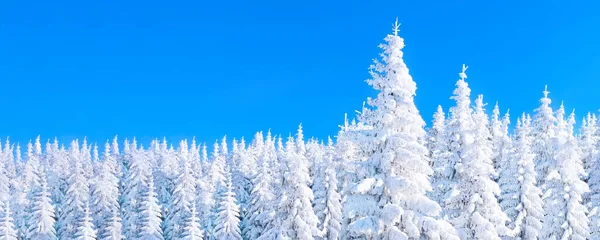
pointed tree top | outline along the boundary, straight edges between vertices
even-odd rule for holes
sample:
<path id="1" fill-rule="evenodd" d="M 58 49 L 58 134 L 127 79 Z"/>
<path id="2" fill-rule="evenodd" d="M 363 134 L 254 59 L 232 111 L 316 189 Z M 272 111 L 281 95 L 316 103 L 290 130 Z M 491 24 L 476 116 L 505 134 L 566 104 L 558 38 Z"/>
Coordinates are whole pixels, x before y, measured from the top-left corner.
<path id="1" fill-rule="evenodd" d="M 440 105 L 437 106 L 437 111 L 439 112 L 443 112 L 443 107 Z"/>
<path id="2" fill-rule="evenodd" d="M 393 32 L 395 36 L 399 36 L 398 35 L 400 24 L 398 22 L 398 18 L 397 17 L 393 26 Z"/>
<path id="3" fill-rule="evenodd" d="M 347 113 L 345 113 L 344 116 L 344 127 L 347 127 L 348 126 L 348 122 Z"/>
<path id="4" fill-rule="evenodd" d="M 546 84 L 543 92 L 544 96 L 544 98 L 547 98 L 549 93 L 550 93 L 548 90 L 548 89 Z"/>
<path id="5" fill-rule="evenodd" d="M 467 78 L 466 71 L 468 69 L 468 65 L 467 67 L 464 63 L 462 66 L 462 71 L 459 75 L 462 81 L 463 80 Z"/>

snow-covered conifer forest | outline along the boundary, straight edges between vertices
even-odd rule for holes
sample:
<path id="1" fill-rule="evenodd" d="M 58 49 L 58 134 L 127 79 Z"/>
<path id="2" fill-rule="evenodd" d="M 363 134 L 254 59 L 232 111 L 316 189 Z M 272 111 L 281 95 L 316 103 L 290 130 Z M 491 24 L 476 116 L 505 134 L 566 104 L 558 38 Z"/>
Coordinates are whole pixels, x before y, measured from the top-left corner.
<path id="1" fill-rule="evenodd" d="M 414 102 L 417 86 L 403 60 L 404 41 L 396 24 L 381 46 L 381 55 L 370 67 L 371 77 L 366 82 L 377 91 L 377 97 L 368 99 L 358 115 L 340 125 L 338 135 L 327 139 L 304 137 L 301 125 L 294 134 L 276 135 L 268 131 L 257 132 L 253 139 L 222 138 L 214 143 L 200 143 L 192 139 L 174 143 L 159 138 L 144 146 L 133 139 L 114 139 L 104 144 L 89 143 L 85 139 L 64 143 L 38 138 L 21 147 L 5 138 L 0 149 L 0 239 L 214 239 L 218 240 L 257 239 L 395 239 L 600 239 L 600 123 L 593 113 L 578 116 L 562 107 L 553 109 L 548 89 L 541 86 L 539 107 L 528 113 L 511 113 L 520 116 L 511 123 L 508 111 L 495 104 L 489 117 L 486 102 L 482 95 L 472 96 L 467 77 L 467 65 L 460 69 L 455 89 L 447 94 L 455 103 L 447 108 L 438 107 L 431 124 L 425 123 Z M 580 129 L 573 129 L 577 120 L 581 121 Z"/>

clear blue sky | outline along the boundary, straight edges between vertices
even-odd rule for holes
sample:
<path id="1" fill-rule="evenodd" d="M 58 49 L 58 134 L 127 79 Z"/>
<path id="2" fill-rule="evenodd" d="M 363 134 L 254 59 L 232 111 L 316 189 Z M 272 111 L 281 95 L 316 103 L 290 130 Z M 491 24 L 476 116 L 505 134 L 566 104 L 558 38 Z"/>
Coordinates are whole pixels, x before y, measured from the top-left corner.
<path id="1" fill-rule="evenodd" d="M 173 140 L 195 136 L 201 141 L 211 142 L 225 134 L 231 137 L 250 136 L 258 130 L 272 129 L 275 133 L 288 134 L 302 121 L 307 136 L 323 137 L 336 133 L 345 113 L 353 113 L 372 92 L 364 80 L 368 78 L 368 67 L 380 51 L 377 46 L 390 31 L 395 17 L 402 23 L 400 33 L 406 40 L 405 59 L 418 86 L 417 105 L 428 123 L 437 105 L 450 106 L 450 97 L 462 63 L 469 65 L 468 80 L 475 94 L 483 94 L 490 105 L 499 100 L 503 111 L 510 107 L 514 115 L 536 108 L 544 86 L 548 84 L 556 107 L 563 99 L 568 109 L 577 108 L 578 114 L 599 109 L 600 24 L 600 3 L 593 1 L 469 1 L 248 1 L 8 1 L 0 4 L 0 135 L 24 142 L 41 134 L 43 139 L 55 136 L 62 140 L 87 136 L 90 140 L 102 142 L 116 134 L 123 138 L 136 136 L 144 142 L 153 137 L 166 136 Z"/>

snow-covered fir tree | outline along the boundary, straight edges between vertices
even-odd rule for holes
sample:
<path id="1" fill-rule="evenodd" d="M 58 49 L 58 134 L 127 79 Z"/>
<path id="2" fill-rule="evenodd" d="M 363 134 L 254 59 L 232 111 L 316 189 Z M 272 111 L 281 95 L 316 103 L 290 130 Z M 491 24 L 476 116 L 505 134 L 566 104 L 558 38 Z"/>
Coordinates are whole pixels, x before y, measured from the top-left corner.
<path id="1" fill-rule="evenodd" d="M 81 219 L 84 218 L 86 206 L 89 204 L 90 195 L 88 179 L 85 176 L 85 169 L 83 169 L 80 156 L 79 145 L 77 141 L 72 141 L 68 156 L 69 160 L 72 165 L 71 172 L 67 180 L 67 188 L 63 205 L 61 206 L 62 210 L 61 214 L 57 223 L 58 237 L 62 239 L 72 239 L 80 229 L 82 225 Z"/>
<path id="2" fill-rule="evenodd" d="M 110 223 L 102 227 L 101 231 L 99 231 L 98 238 L 100 240 L 107 240 L 124 239 L 124 237 L 122 233 L 122 221 L 120 217 L 120 214 L 118 210 L 114 210 L 110 215 L 106 222 Z"/>
<path id="3" fill-rule="evenodd" d="M 183 220 L 182 233 L 180 237 L 180 239 L 185 240 L 202 240 L 204 235 L 203 231 L 200 225 L 200 219 L 198 218 L 198 214 L 194 205 L 192 205 L 191 210 L 188 216 Z"/>
<path id="4" fill-rule="evenodd" d="M 554 147 L 553 140 L 555 137 L 555 125 L 556 119 L 550 106 L 551 100 L 548 96 L 549 92 L 546 87 L 543 92 L 544 96 L 540 101 L 541 105 L 536 109 L 534 110 L 535 114 L 533 118 L 531 134 L 533 138 L 532 149 L 535 156 L 535 167 L 538 174 L 538 184 L 544 192 L 546 188 L 545 183 L 548 178 L 548 173 L 551 167 L 555 165 L 553 147 Z"/>
<path id="5" fill-rule="evenodd" d="M 433 174 L 430 179 L 432 188 L 432 191 L 428 192 L 429 197 L 443 206 L 445 205 L 445 200 L 449 197 L 445 196 L 452 190 L 453 183 L 451 181 L 454 173 L 454 169 L 450 162 L 452 154 L 449 150 L 448 140 L 446 130 L 446 123 L 445 114 L 442 107 L 438 105 L 436 113 L 434 114 L 432 126 L 428 133 L 428 145 L 430 161 L 433 170 Z"/>
<path id="6" fill-rule="evenodd" d="M 32 193 L 30 206 L 28 209 L 28 215 L 27 224 L 28 228 L 27 235 L 27 239 L 40 240 L 47 240 L 56 239 L 55 220 L 56 216 L 55 211 L 50 195 L 49 189 L 46 178 L 46 176 L 43 171 L 40 180 L 40 186 Z"/>
<path id="7" fill-rule="evenodd" d="M 588 113 L 587 117 L 582 120 L 581 131 L 579 143 L 582 153 L 582 158 L 587 176 L 586 177 L 590 192 L 584 195 L 584 203 L 590 212 L 588 213 L 590 232 L 590 239 L 600 239 L 600 157 L 598 149 L 600 146 L 600 139 L 598 125 L 598 120 L 595 114 Z"/>
<path id="8" fill-rule="evenodd" d="M 359 215 L 357 210 L 364 207 L 361 203 L 364 195 L 358 194 L 353 194 L 354 188 L 354 184 L 360 179 L 371 175 L 371 169 L 366 161 L 366 149 L 362 143 L 368 141 L 363 141 L 367 135 L 365 131 L 372 129 L 363 123 L 353 120 L 349 123 L 346 115 L 344 125 L 340 126 L 340 131 L 338 132 L 337 139 L 335 146 L 336 150 L 336 160 L 339 164 L 339 183 L 342 195 L 342 231 L 341 235 L 342 239 L 347 239 L 349 233 L 348 227 L 355 217 Z"/>
<path id="9" fill-rule="evenodd" d="M 314 196 L 313 205 L 313 209 L 319 221 L 319 229 L 323 229 L 323 226 L 321 226 L 324 222 L 326 217 L 327 211 L 326 212 L 327 204 L 327 184 L 325 170 L 328 168 L 327 163 L 324 162 L 325 153 L 323 147 L 318 143 L 316 139 L 312 139 L 307 142 L 306 147 L 306 153 L 307 159 L 310 164 L 309 172 L 312 177 L 312 181 L 311 188 L 313 192 Z"/>
<path id="10" fill-rule="evenodd" d="M 5 168 L 1 168 L 0 171 L 0 203 L 4 203 L 9 202 L 11 194 L 11 181 Z M 3 156 L 3 155 L 0 151 L 0 156 L 4 157 Z M 1 161 L 3 159 L 1 158 L 0 158 Z"/>
<path id="11" fill-rule="evenodd" d="M 428 177 L 433 173 L 427 157 L 428 152 L 423 143 L 425 136 L 424 123 L 414 103 L 414 97 L 416 93 L 416 86 L 403 60 L 404 40 L 398 35 L 399 25 L 396 21 L 392 33 L 385 38 L 385 44 L 380 45 L 383 51 L 381 55 L 382 61 L 376 60 L 371 67 L 371 79 L 366 81 L 378 92 L 377 98 L 368 100 L 370 108 L 360 120 L 373 127 L 369 139 L 374 151 L 368 157 L 367 164 L 371 165 L 373 172 L 356 184 L 352 194 L 365 195 L 363 202 L 358 204 L 367 206 L 357 210 L 357 214 L 348 227 L 351 238 L 384 239 L 455 238 L 454 229 L 446 222 L 440 219 L 441 208 L 436 202 L 431 200 L 426 194 L 431 188 Z"/>
<path id="12" fill-rule="evenodd" d="M 324 161 L 320 164 L 324 166 L 324 180 L 325 196 L 324 200 L 325 204 L 324 213 L 324 217 L 321 223 L 321 228 L 323 239 L 334 240 L 341 239 L 342 210 L 341 201 L 341 196 L 339 192 L 339 187 L 337 173 L 337 165 L 333 162 L 334 156 L 334 151 L 331 139 L 330 139 L 325 153 L 324 154 Z"/>
<path id="13" fill-rule="evenodd" d="M 492 124 L 493 161 L 496 167 L 498 178 L 497 182 L 501 190 L 501 193 L 498 199 L 502 209 L 508 216 L 511 222 L 510 227 L 514 228 L 514 222 L 517 215 L 517 211 L 516 207 L 518 203 L 518 198 L 515 197 L 521 184 L 515 176 L 522 167 L 520 167 L 518 162 L 513 159 L 514 155 L 512 153 L 513 149 L 512 142 L 508 134 L 508 126 L 510 122 L 508 112 L 501 121 L 498 117 L 499 109 L 497 104 L 493 111 Z"/>
<path id="14" fill-rule="evenodd" d="M 93 223 L 97 230 L 97 235 L 101 237 L 111 236 L 114 228 L 115 220 L 120 222 L 120 214 L 114 215 L 120 208 L 118 201 L 119 197 L 119 191 L 118 187 L 119 183 L 119 179 L 115 174 L 116 168 L 116 161 L 113 161 L 112 157 L 110 154 L 110 146 L 107 144 L 104 151 L 104 161 L 96 163 L 96 174 L 93 179 L 91 185 L 90 208 L 91 213 L 94 220 Z"/>
<path id="15" fill-rule="evenodd" d="M 513 186 L 515 187 L 505 188 L 512 191 L 508 191 L 503 189 L 506 200 L 502 202 L 502 206 L 510 212 L 509 216 L 512 221 L 513 230 L 516 238 L 528 240 L 529 239 L 539 239 L 541 236 L 542 225 L 541 221 L 544 216 L 542 196 L 542 192 L 537 185 L 537 173 L 534 167 L 534 155 L 531 148 L 532 143 L 532 139 L 530 135 L 531 129 L 531 118 L 524 114 L 517 121 L 517 125 L 515 131 L 513 150 L 509 161 L 510 167 L 504 168 L 508 170 L 502 173 L 501 178 L 513 178 L 516 182 Z M 512 213 L 514 217 L 510 215 Z"/>
<path id="16" fill-rule="evenodd" d="M 240 143 L 234 142 L 232 150 L 232 161 L 234 164 L 232 167 L 232 176 L 233 186 L 235 190 L 237 200 L 240 207 L 240 216 L 241 220 L 240 224 L 240 228 L 243 233 L 247 231 L 248 217 L 250 213 L 248 212 L 250 195 L 252 188 L 252 177 L 255 173 L 254 165 L 256 164 L 254 160 L 255 157 L 250 152 L 246 150 L 245 141 L 242 137 Z"/>
<path id="17" fill-rule="evenodd" d="M 154 180 L 150 174 L 146 172 L 145 180 L 142 184 L 140 191 L 139 202 L 137 212 L 137 220 L 134 226 L 132 239 L 149 240 L 160 240 L 164 239 L 161 227 L 162 221 L 160 207 L 158 203 L 157 195 L 154 184 Z"/>
<path id="18" fill-rule="evenodd" d="M 196 191 L 196 184 L 189 157 L 187 144 L 183 141 L 182 141 L 179 148 L 178 156 L 180 164 L 179 171 L 180 173 L 175 182 L 175 186 L 169 206 L 167 215 L 164 223 L 165 227 L 165 235 L 167 239 L 174 239 L 181 238 L 184 234 L 184 230 L 181 224 L 185 218 L 190 216 L 192 208 L 195 204 L 195 199 L 194 195 Z"/>
<path id="19" fill-rule="evenodd" d="M 85 206 L 83 215 L 82 216 L 79 220 L 79 226 L 78 226 L 76 231 L 73 236 L 75 240 L 96 240 L 97 235 L 95 234 L 98 233 L 94 229 L 93 220 L 90 215 L 90 211 L 88 206 Z"/>
<path id="20" fill-rule="evenodd" d="M 315 199 L 313 193 L 309 186 L 311 180 L 309 173 L 308 164 L 306 158 L 300 155 L 293 138 L 290 135 L 286 143 L 285 159 L 286 171 L 283 175 L 281 194 L 278 210 L 279 218 L 281 219 L 280 226 L 280 239 L 297 239 L 302 240 L 313 239 L 319 236 L 320 232 L 317 227 L 318 219 L 313 211 L 312 202 Z"/>
<path id="21" fill-rule="evenodd" d="M 215 220 L 213 234 L 214 239 L 238 240 L 242 240 L 241 232 L 239 225 L 240 222 L 239 207 L 236 202 L 235 195 L 233 189 L 231 176 L 230 171 L 226 168 L 226 182 L 225 189 L 220 196 L 219 201 L 216 205 L 218 211 Z"/>
<path id="22" fill-rule="evenodd" d="M 210 211 L 208 214 L 208 219 L 206 229 L 211 239 L 214 239 L 214 230 L 216 226 L 216 219 L 218 216 L 219 211 L 218 204 L 219 200 L 227 189 L 226 169 L 227 165 L 225 156 L 220 154 L 221 150 L 217 142 L 215 142 L 212 155 L 212 160 L 208 174 L 209 180 L 211 184 L 209 189 L 208 189 L 212 196 L 211 204 L 209 207 Z"/>
<path id="23" fill-rule="evenodd" d="M 503 169 L 507 164 L 506 163 L 511 157 L 510 151 L 512 148 L 511 144 L 511 139 L 509 136 L 508 131 L 510 120 L 508 110 L 503 118 L 500 118 L 500 109 L 498 103 L 494 106 L 491 123 L 492 150 L 492 160 L 494 164 L 494 168 L 496 169 L 496 174 L 499 175 L 502 173 Z M 503 184 L 499 183 L 501 188 L 502 190 L 502 185 Z"/>
<path id="24" fill-rule="evenodd" d="M 0 203 L 0 239 L 3 240 L 17 240 L 17 230 L 15 229 L 14 220 L 12 217 L 11 212 L 10 203 L 8 202 L 2 202 L 4 203 Z"/>
<path id="25" fill-rule="evenodd" d="M 547 239 L 587 239 L 590 233 L 589 226 L 589 221 L 587 217 L 588 210 L 583 204 L 582 199 L 583 195 L 589 191 L 589 186 L 580 178 L 585 174 L 578 147 L 573 134 L 573 126 L 576 120 L 573 113 L 566 119 L 564 107 L 562 104 L 556 114 L 557 123 L 556 128 L 556 134 L 553 140 L 555 152 L 554 158 L 556 164 L 548 169 L 548 173 L 546 181 L 546 192 L 544 192 L 544 210 L 546 214 L 544 221 L 542 238 Z"/>
<path id="26" fill-rule="evenodd" d="M 502 236 L 509 236 L 511 232 L 506 226 L 508 218 L 499 206 L 497 197 L 500 193 L 500 187 L 491 179 L 495 174 L 491 157 L 491 149 L 490 134 L 488 126 L 489 122 L 484 110 L 483 100 L 481 96 L 477 99 L 474 113 L 470 115 L 469 104 L 470 89 L 465 81 L 466 77 L 465 70 L 468 68 L 463 65 L 463 70 L 460 75 L 460 79 L 457 83 L 453 98 L 458 103 L 451 111 L 454 116 L 451 124 L 453 133 L 452 137 L 454 142 L 455 169 L 458 180 L 453 193 L 447 203 L 450 210 L 452 221 L 462 239 L 498 239 Z"/>
<path id="27" fill-rule="evenodd" d="M 270 167 L 267 154 L 265 149 L 258 162 L 259 166 L 259 171 L 252 179 L 253 188 L 250 193 L 248 204 L 247 226 L 243 232 L 245 239 L 258 239 L 271 240 L 276 239 L 279 232 L 277 228 L 276 215 L 274 204 L 275 204 L 275 194 L 273 188 L 274 187 L 272 174 L 269 168 Z"/>
<path id="28" fill-rule="evenodd" d="M 474 140 L 472 130 L 473 126 L 470 93 L 471 91 L 464 79 L 467 77 L 465 72 L 468 68 L 463 65 L 463 69 L 460 75 L 460 80 L 456 83 L 456 87 L 451 98 L 455 101 L 455 105 L 449 109 L 450 114 L 446 128 L 445 135 L 448 148 L 448 156 L 437 159 L 433 164 L 438 165 L 435 170 L 441 174 L 436 174 L 434 180 L 434 184 L 442 186 L 434 190 L 434 194 L 443 198 L 439 200 L 446 214 L 452 217 L 456 217 L 459 213 L 461 209 L 457 206 L 448 206 L 450 200 L 459 178 L 456 169 L 456 165 L 460 163 L 464 157 L 461 150 L 465 148 L 467 144 L 471 144 Z"/>

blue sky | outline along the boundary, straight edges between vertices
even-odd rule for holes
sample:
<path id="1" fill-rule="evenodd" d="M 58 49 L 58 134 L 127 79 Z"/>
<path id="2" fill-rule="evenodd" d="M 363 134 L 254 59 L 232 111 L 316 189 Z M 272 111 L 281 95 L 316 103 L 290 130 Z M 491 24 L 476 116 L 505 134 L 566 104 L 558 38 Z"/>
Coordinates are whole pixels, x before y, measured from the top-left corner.
<path id="1" fill-rule="evenodd" d="M 449 100 L 462 63 L 469 65 L 468 80 L 474 94 L 483 94 L 490 107 L 498 100 L 504 112 L 508 107 L 514 115 L 536 108 L 544 86 L 548 84 L 555 107 L 564 99 L 567 109 L 577 108 L 577 112 L 597 111 L 600 105 L 596 103 L 600 75 L 596 70 L 600 64 L 599 3 L 591 1 L 468 1 L 126 1 L 9 1 L 0 4 L 0 134 L 22 142 L 41 134 L 43 139 L 56 136 L 62 140 L 86 136 L 92 141 L 102 142 L 118 133 L 122 138 L 136 136 L 143 142 L 155 137 L 166 136 L 173 140 L 195 136 L 201 141 L 211 142 L 225 134 L 230 137 L 251 136 L 254 132 L 271 128 L 274 133 L 288 134 L 302 122 L 307 136 L 325 137 L 336 133 L 345 113 L 353 113 L 372 92 L 364 80 L 368 78 L 368 67 L 380 51 L 377 46 L 390 31 L 392 23 L 397 16 L 401 24 L 400 35 L 406 39 L 405 59 L 418 86 L 417 106 L 428 122 L 437 105 L 442 104 L 446 109 L 452 104 Z"/>

